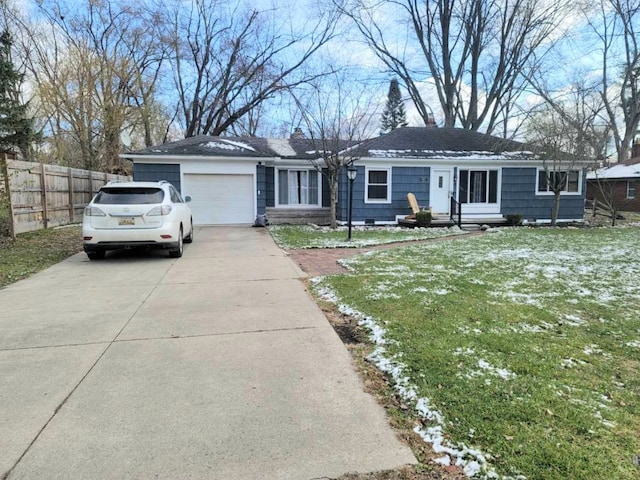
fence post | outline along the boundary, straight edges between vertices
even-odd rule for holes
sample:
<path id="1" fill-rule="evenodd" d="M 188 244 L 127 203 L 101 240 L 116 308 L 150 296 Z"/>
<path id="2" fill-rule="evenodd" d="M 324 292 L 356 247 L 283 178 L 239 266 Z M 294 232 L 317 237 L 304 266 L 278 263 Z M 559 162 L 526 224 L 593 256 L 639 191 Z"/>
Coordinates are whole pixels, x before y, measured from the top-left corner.
<path id="1" fill-rule="evenodd" d="M 43 218 L 43 223 L 44 229 L 48 229 L 48 200 L 46 184 L 46 172 L 45 165 L 42 161 L 40 164 L 41 168 L 41 195 Z"/>
<path id="2" fill-rule="evenodd" d="M 74 202 L 75 204 L 74 194 L 73 175 L 71 166 L 68 169 L 68 191 L 69 213 L 69 217 L 70 223 L 74 223 L 75 215 Z"/>
<path id="3" fill-rule="evenodd" d="M 4 152 L 2 157 L 1 170 L 4 180 L 4 187 L 6 192 L 7 200 L 9 235 L 14 242 L 16 240 L 15 227 L 15 221 L 14 217 L 11 190 L 11 185 L 8 166 L 8 157 L 6 152 Z"/>

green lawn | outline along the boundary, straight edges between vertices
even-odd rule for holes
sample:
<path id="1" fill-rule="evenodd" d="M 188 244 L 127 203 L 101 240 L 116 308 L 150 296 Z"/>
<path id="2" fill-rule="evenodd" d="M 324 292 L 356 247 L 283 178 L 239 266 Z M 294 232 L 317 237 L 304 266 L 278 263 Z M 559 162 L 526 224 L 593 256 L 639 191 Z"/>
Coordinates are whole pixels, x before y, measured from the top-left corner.
<path id="1" fill-rule="evenodd" d="M 361 255 L 345 261 L 352 273 L 320 279 L 316 286 L 318 294 L 339 304 L 343 312 L 357 311 L 379 345 L 370 358 L 396 379 L 398 390 L 425 421 L 417 431 L 441 453 L 440 462 L 460 462 L 469 473 L 478 472 L 478 476 L 559 480 L 608 479 L 640 479 L 637 457 L 640 450 L 640 227 L 608 229 L 504 229 L 484 236 L 419 245 Z"/>
<path id="2" fill-rule="evenodd" d="M 326 227 L 318 227 L 291 225 L 275 225 L 268 228 L 276 243 L 282 248 L 289 249 L 329 248 L 359 248 L 369 246 L 399 242 L 431 239 L 446 236 L 466 233 L 456 228 L 419 228 L 411 229 L 396 227 L 353 227 L 352 232 L 352 241 L 347 240 L 348 232 L 346 227 L 340 227 L 336 230 L 332 230 Z"/>
<path id="3" fill-rule="evenodd" d="M 15 243 L 0 235 L 0 287 L 5 286 L 27 277 L 56 263 L 82 250 L 81 227 L 76 226 L 43 230 L 18 235 Z"/>

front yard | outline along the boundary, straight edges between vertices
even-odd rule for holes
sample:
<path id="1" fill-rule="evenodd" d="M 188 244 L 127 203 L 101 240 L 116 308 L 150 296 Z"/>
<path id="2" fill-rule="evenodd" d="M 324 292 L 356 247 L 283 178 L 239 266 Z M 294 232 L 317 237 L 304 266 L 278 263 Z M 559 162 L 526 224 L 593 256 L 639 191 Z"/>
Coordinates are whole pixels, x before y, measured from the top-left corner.
<path id="1" fill-rule="evenodd" d="M 454 242 L 438 242 L 364 254 L 344 261 L 352 273 L 319 279 L 315 287 L 319 295 L 340 305 L 340 309 L 359 318 L 369 329 L 377 347 L 370 359 L 394 378 L 398 392 L 422 420 L 416 431 L 437 450 L 439 463 L 460 465 L 468 474 L 493 478 L 565 479 L 637 479 L 640 475 L 640 320 L 640 227 L 609 229 L 507 229 Z"/>

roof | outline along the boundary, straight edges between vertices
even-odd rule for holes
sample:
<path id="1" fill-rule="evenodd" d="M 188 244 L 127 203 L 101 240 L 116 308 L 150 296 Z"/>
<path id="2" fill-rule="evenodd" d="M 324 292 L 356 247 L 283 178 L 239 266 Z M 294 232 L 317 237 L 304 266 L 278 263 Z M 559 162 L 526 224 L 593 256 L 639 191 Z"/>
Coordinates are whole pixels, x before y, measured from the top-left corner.
<path id="1" fill-rule="evenodd" d="M 593 180 L 602 179 L 606 180 L 619 179 L 631 179 L 635 178 L 640 179 L 640 162 L 635 164 L 620 164 L 609 167 L 599 169 L 588 173 L 586 178 L 589 180 Z"/>
<path id="2" fill-rule="evenodd" d="M 445 158 L 480 157 L 497 159 L 530 158 L 536 157 L 526 144 L 500 138 L 474 131 L 459 128 L 415 127 L 404 127 L 395 130 L 385 135 L 363 142 L 350 153 L 356 156 L 362 157 L 395 158 Z"/>
<path id="3" fill-rule="evenodd" d="M 420 127 L 403 127 L 384 135 L 357 143 L 353 141 L 333 140 L 327 141 L 326 151 L 341 151 L 353 158 L 380 158 L 445 159 L 466 158 L 490 160 L 528 160 L 537 158 L 531 147 L 526 144 L 504 139 L 474 131 L 456 128 Z M 124 154 L 123 157 L 133 159 L 137 157 L 189 157 L 260 158 L 278 158 L 311 160 L 321 158 L 322 141 L 304 138 L 274 139 L 251 137 L 226 137 L 201 135 Z"/>
<path id="4" fill-rule="evenodd" d="M 321 142 L 303 138 L 277 139 L 272 139 L 253 137 L 230 137 L 208 136 L 201 135 L 128 153 L 123 156 L 134 158 L 138 156 L 191 156 L 251 158 L 272 158 L 277 157 L 282 158 L 315 159 L 321 156 L 319 150 L 323 149 Z M 334 146 L 338 151 L 346 148 L 351 144 L 343 140 L 327 141 L 329 149 Z"/>

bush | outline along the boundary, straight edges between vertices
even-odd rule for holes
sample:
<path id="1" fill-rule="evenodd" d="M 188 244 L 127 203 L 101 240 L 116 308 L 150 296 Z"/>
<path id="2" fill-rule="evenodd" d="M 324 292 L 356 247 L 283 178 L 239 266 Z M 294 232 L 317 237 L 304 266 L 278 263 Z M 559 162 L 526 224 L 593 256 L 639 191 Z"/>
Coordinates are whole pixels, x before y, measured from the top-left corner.
<path id="1" fill-rule="evenodd" d="M 416 213 L 416 222 L 418 227 L 429 227 L 431 223 L 432 219 L 432 215 L 430 211 L 426 210 L 423 210 Z"/>
<path id="2" fill-rule="evenodd" d="M 506 218 L 508 225 L 513 226 L 517 226 L 522 225 L 523 218 L 523 214 L 509 214 L 505 216 L 507 217 Z"/>

